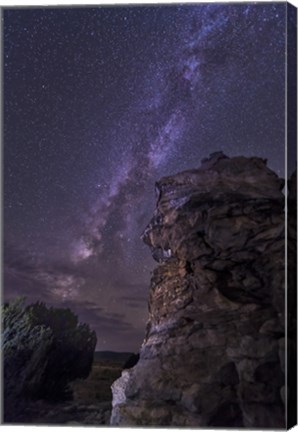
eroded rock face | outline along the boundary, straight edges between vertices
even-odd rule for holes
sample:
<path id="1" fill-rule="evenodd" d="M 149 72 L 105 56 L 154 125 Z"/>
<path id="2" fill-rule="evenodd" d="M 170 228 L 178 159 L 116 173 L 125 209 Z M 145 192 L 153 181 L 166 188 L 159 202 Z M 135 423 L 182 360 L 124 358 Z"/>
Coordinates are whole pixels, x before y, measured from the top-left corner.
<path id="1" fill-rule="evenodd" d="M 111 419 L 113 425 L 185 426 L 192 427 L 263 427 L 276 428 L 285 426 L 284 404 L 284 209 L 283 182 L 268 167 L 263 159 L 241 157 L 229 158 L 221 153 L 217 153 L 202 162 L 201 168 L 161 179 L 156 185 L 158 202 L 154 215 L 143 235 L 144 242 L 150 246 L 153 256 L 159 263 L 152 276 L 149 303 L 149 318 L 146 337 L 141 349 L 139 362 L 131 369 L 124 371 L 122 377 L 113 384 L 113 409 Z"/>

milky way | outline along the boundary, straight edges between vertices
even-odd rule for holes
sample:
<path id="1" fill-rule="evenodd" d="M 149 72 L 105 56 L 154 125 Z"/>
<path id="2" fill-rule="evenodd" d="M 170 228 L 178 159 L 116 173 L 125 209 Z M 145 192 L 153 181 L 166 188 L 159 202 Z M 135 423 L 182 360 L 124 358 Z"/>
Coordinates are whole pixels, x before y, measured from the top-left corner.
<path id="1" fill-rule="evenodd" d="M 268 159 L 268 165 L 282 177 L 284 173 L 285 14 L 286 5 L 282 3 L 239 3 L 128 7 L 9 9 L 3 10 L 4 118 L 4 297 L 9 299 L 24 294 L 28 302 L 42 300 L 51 305 L 70 307 L 96 330 L 98 338 L 97 349 L 138 350 L 143 338 L 147 314 L 147 301 L 150 278 L 154 263 L 149 250 L 139 239 L 154 210 L 154 184 L 160 177 L 200 166 L 200 160 L 214 151 L 222 150 L 228 155 L 260 156 Z"/>

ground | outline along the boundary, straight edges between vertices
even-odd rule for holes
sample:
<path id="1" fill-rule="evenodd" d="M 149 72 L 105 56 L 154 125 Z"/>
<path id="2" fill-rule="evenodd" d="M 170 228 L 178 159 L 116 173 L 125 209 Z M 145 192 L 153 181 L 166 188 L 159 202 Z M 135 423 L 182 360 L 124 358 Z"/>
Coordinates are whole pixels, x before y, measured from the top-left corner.
<path id="1" fill-rule="evenodd" d="M 111 385 L 121 374 L 123 366 L 123 362 L 114 360 L 103 359 L 101 360 L 95 359 L 93 365 L 92 370 L 89 376 L 86 380 L 78 380 L 72 383 L 73 395 L 73 400 L 56 404 L 43 401 L 34 401 L 24 408 L 22 423 L 26 424 L 77 425 L 104 425 L 109 424 L 112 398 Z"/>

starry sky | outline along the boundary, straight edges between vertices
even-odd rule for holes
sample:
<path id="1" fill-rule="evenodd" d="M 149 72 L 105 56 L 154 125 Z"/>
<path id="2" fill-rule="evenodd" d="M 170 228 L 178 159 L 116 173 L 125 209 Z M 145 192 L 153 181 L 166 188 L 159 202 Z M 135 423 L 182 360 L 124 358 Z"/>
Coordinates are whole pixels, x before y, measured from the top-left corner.
<path id="1" fill-rule="evenodd" d="M 284 176 L 285 3 L 214 4 L 55 8 L 7 8 L 2 11 L 3 43 L 2 61 L 3 69 L 4 251 L 4 300 L 23 295 L 30 302 L 40 300 L 57 307 L 70 307 L 84 321 L 96 330 L 98 339 L 97 350 L 138 351 L 145 333 L 150 273 L 156 264 L 140 237 L 153 212 L 155 204 L 154 184 L 160 177 L 200 166 L 200 160 L 212 152 L 222 150 L 228 155 L 260 156 L 268 159 L 268 165 L 280 175 Z"/>

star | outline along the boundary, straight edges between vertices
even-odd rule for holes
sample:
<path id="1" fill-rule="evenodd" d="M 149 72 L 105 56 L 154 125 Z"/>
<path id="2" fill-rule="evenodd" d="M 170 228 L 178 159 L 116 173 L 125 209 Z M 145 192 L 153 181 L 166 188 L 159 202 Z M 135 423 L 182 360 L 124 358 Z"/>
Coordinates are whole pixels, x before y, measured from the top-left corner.
<path id="1" fill-rule="evenodd" d="M 150 273 L 155 265 L 149 250 L 139 238 L 152 216 L 155 205 L 154 184 L 159 178 L 185 170 L 199 167 L 201 159 L 220 149 L 229 156 L 241 155 L 267 158 L 269 167 L 284 176 L 284 147 L 285 67 L 284 60 L 286 3 L 262 3 L 217 3 L 67 8 L 4 8 L 3 13 L 4 114 L 3 118 L 4 148 L 4 299 L 25 294 L 30 302 L 40 300 L 54 306 L 69 305 L 78 315 L 80 321 L 89 323 L 99 334 L 97 350 L 138 351 L 144 336 Z"/>

